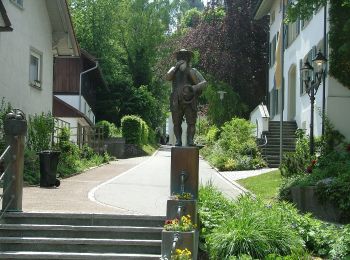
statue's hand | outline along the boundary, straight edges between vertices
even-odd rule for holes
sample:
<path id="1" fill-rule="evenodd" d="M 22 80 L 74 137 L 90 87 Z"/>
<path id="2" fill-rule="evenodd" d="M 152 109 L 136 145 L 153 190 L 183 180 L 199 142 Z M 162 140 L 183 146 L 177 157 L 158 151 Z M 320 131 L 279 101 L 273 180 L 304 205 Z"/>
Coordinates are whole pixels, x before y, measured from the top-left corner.
<path id="1" fill-rule="evenodd" d="M 200 84 L 195 84 L 197 85 L 192 85 L 192 90 L 193 88 L 194 93 L 199 93 L 197 92 L 201 91 L 201 86 L 198 85 Z"/>
<path id="2" fill-rule="evenodd" d="M 176 71 L 184 62 L 185 64 L 185 61 L 183 60 L 181 60 L 177 62 L 175 66 Z"/>

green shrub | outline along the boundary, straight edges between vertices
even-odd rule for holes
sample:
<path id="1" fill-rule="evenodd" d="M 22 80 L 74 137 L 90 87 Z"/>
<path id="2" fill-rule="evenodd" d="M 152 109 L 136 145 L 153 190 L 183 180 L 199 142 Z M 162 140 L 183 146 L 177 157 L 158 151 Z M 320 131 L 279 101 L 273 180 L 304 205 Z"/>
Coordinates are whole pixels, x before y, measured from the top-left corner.
<path id="1" fill-rule="evenodd" d="M 330 256 L 334 259 L 349 259 L 350 257 L 350 225 L 348 225 L 342 228 L 340 233 L 336 238 L 334 243 L 332 244 L 330 252 Z"/>
<path id="2" fill-rule="evenodd" d="M 102 128 L 103 130 L 103 137 L 105 138 L 116 137 L 120 137 L 121 135 L 120 130 L 116 127 L 114 123 L 111 123 L 105 120 L 102 120 L 95 124 L 96 127 L 98 128 Z"/>
<path id="3" fill-rule="evenodd" d="M 86 144 L 84 144 L 80 151 L 80 157 L 88 160 L 92 158 L 95 154 L 94 150 Z"/>
<path id="4" fill-rule="evenodd" d="M 256 143 L 255 137 L 253 135 L 254 126 L 248 120 L 237 118 L 233 118 L 231 121 L 227 122 L 221 127 L 221 131 L 215 127 L 211 127 L 208 131 L 207 138 L 207 146 L 203 149 L 202 154 L 211 163 L 220 170 L 247 170 L 261 168 L 267 165 L 266 163 L 262 158 L 261 154 Z"/>
<path id="5" fill-rule="evenodd" d="M 208 251 L 211 259 L 236 259 L 231 257 L 239 257 L 238 259 L 244 255 L 250 256 L 254 259 L 262 259 L 268 255 L 273 253 L 279 255 L 284 256 L 299 252 L 303 254 L 303 242 L 296 229 L 293 229 L 291 223 L 285 214 L 285 210 L 290 210 L 292 214 L 297 214 L 296 210 L 287 204 L 283 203 L 275 204 L 271 206 L 267 206 L 260 200 L 255 200 L 248 196 L 243 196 L 236 201 L 232 201 L 226 198 L 217 190 L 212 185 L 200 187 L 199 200 L 199 212 L 201 227 L 200 245 L 202 249 Z"/>
<path id="6" fill-rule="evenodd" d="M 25 182 L 32 185 L 38 184 L 40 180 L 40 166 L 37 153 L 26 148 L 24 152 L 24 165 L 23 178 L 24 182 Z"/>
<path id="7" fill-rule="evenodd" d="M 296 132 L 297 139 L 295 152 L 291 152 L 285 153 L 280 167 L 281 175 L 284 177 L 292 177 L 290 176 L 301 174 L 305 172 L 308 165 L 311 161 L 309 146 L 309 140 L 305 134 L 304 130 L 298 129 Z"/>
<path id="8" fill-rule="evenodd" d="M 53 118 L 50 112 L 46 114 L 44 112 L 40 115 L 29 116 L 28 125 L 28 134 L 27 145 L 29 149 L 38 152 L 50 149 L 52 144 L 52 136 L 54 129 L 54 123 Z"/>
<path id="9" fill-rule="evenodd" d="M 323 222 L 314 218 L 309 214 L 301 215 L 293 205 L 285 202 L 278 202 L 271 205 L 265 205 L 262 200 L 244 196 L 235 201 L 231 201 L 211 185 L 199 188 L 199 214 L 201 226 L 200 243 L 201 249 L 208 252 L 211 259 L 307 259 L 311 259 L 310 254 L 328 259 L 348 259 L 350 252 L 350 225 L 339 226 Z"/>
<path id="10" fill-rule="evenodd" d="M 303 242 L 296 231 L 293 230 L 285 218 L 283 205 L 274 204 L 268 207 L 260 200 L 254 200 L 247 195 L 238 199 L 238 201 L 234 204 L 235 208 L 235 213 L 210 234 L 207 239 L 210 256 L 214 259 L 227 259 L 231 256 L 239 256 L 245 254 L 252 256 L 255 259 L 262 259 L 268 255 L 273 253 L 284 256 L 292 254 L 294 252 L 303 252 Z"/>
<path id="11" fill-rule="evenodd" d="M 132 144 L 136 144 L 140 146 L 148 143 L 149 139 L 149 135 L 150 131 L 148 126 L 143 119 L 139 117 L 134 115 L 127 115 L 122 118 L 121 121 L 122 135 L 125 139 L 126 143 Z"/>

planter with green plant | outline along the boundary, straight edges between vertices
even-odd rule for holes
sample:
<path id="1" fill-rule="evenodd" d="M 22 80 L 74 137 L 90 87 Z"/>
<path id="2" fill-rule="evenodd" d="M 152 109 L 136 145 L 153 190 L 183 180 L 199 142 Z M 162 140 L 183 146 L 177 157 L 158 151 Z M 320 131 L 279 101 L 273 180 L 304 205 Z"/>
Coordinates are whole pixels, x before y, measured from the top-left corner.
<path id="1" fill-rule="evenodd" d="M 331 124 L 326 119 L 326 134 L 319 140 L 317 148 L 317 154 L 315 157 L 307 156 L 308 152 L 308 142 L 305 136 L 299 136 L 297 144 L 296 152 L 288 156 L 295 159 L 293 163 L 289 160 L 284 160 L 281 168 L 281 172 L 284 178 L 283 183 L 280 189 L 280 198 L 286 200 L 294 202 L 301 212 L 311 212 L 316 216 L 322 219 L 333 222 L 348 223 L 350 222 L 350 151 L 350 145 L 343 142 L 343 137 L 338 131 L 334 130 Z"/>

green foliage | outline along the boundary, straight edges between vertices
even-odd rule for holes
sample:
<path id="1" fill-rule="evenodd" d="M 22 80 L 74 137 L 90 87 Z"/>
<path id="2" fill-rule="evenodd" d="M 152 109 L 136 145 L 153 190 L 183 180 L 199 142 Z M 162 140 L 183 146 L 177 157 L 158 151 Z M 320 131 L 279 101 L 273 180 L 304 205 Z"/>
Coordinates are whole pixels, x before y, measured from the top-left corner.
<path id="1" fill-rule="evenodd" d="M 159 126 L 164 122 L 168 101 L 167 88 L 160 77 L 155 76 L 153 67 L 157 59 L 161 54 L 158 48 L 159 44 L 163 42 L 169 29 L 170 17 L 176 7 L 176 3 L 170 3 L 166 0 L 149 1 L 145 0 L 135 1 L 123 0 L 119 1 L 109 0 L 100 1 L 88 0 L 70 0 L 70 6 L 75 30 L 80 46 L 99 59 L 102 70 L 110 91 L 107 91 L 103 88 L 97 88 L 97 112 L 96 116 L 98 120 L 104 119 L 119 125 L 122 117 L 129 114 L 140 115 L 153 129 Z"/>
<path id="2" fill-rule="evenodd" d="M 37 152 L 30 150 L 27 148 L 25 148 L 24 155 L 24 167 L 23 178 L 24 182 L 28 183 L 29 184 L 38 184 L 40 180 L 40 166 L 38 158 Z"/>
<path id="3" fill-rule="evenodd" d="M 140 117 L 133 115 L 127 115 L 129 116 L 124 116 L 121 121 L 122 134 L 126 141 L 126 143 L 132 144 L 136 144 L 140 146 L 144 144 L 147 144 L 149 140 L 149 129 L 147 124 Z"/>
<path id="4" fill-rule="evenodd" d="M 5 148 L 4 131 L 4 122 L 6 114 L 10 112 L 11 110 L 11 106 L 10 104 L 5 102 L 5 98 L 4 97 L 1 99 L 0 108 L 0 153 L 1 155 Z"/>
<path id="5" fill-rule="evenodd" d="M 217 7 L 215 8 L 211 8 L 204 12 L 203 16 L 203 20 L 208 23 L 210 23 L 214 21 L 221 21 L 225 18 L 226 14 L 225 8 L 223 7 Z"/>
<path id="6" fill-rule="evenodd" d="M 350 77 L 349 73 L 350 69 L 350 16 L 349 18 L 350 5 L 349 0 L 330 0 L 330 8 L 329 12 L 330 16 L 330 24 L 329 43 L 332 50 L 329 57 L 330 67 L 330 74 L 342 83 L 342 84 L 350 89 Z M 347 1 L 347 5 L 343 5 L 345 1 Z"/>
<path id="7" fill-rule="evenodd" d="M 223 125 L 226 122 L 232 119 L 232 117 L 239 117 L 243 115 L 247 110 L 247 105 L 243 104 L 238 94 L 234 91 L 232 87 L 222 82 L 218 82 L 213 80 L 214 79 L 209 78 L 208 81 L 209 82 L 208 86 L 204 92 L 204 96 L 207 101 L 209 105 L 208 112 L 208 120 L 219 127 Z M 221 101 L 218 91 L 225 91 L 224 97 Z"/>
<path id="8" fill-rule="evenodd" d="M 210 144 L 203 149 L 202 153 L 212 164 L 220 170 L 240 170 L 255 169 L 264 167 L 266 164 L 263 160 L 257 146 L 253 133 L 254 126 L 248 120 L 237 118 L 233 118 L 232 120 L 227 122 L 222 126 L 219 139 L 211 145 Z M 217 133 L 217 129 L 213 128 L 212 132 L 214 140 Z"/>
<path id="9" fill-rule="evenodd" d="M 281 170 L 281 174 L 285 177 L 279 191 L 279 199 L 291 200 L 291 195 L 290 191 L 292 187 L 316 186 L 317 195 L 321 201 L 328 201 L 337 206 L 343 213 L 343 218 L 350 218 L 350 195 L 349 197 L 350 189 L 350 148 L 348 144 L 342 142 L 344 138 L 332 125 L 326 117 L 325 120 L 325 133 L 318 146 L 319 154 L 318 158 L 311 158 L 308 154 L 308 146 L 307 141 L 303 135 L 299 135 L 296 152 L 290 155 L 282 165 Z M 293 162 L 290 158 L 294 158 Z"/>
<path id="10" fill-rule="evenodd" d="M 103 120 L 98 122 L 94 125 L 97 127 L 99 127 L 103 129 L 103 137 L 106 138 L 113 137 L 117 137 L 121 136 L 120 130 L 116 127 L 114 123 L 111 123 L 105 120 Z"/>
<path id="11" fill-rule="evenodd" d="M 296 142 L 296 147 L 295 152 L 291 152 L 285 153 L 280 167 L 281 175 L 284 177 L 290 177 L 294 175 L 298 175 L 304 173 L 308 165 L 311 161 L 309 146 L 309 140 L 305 134 L 304 130 L 298 129 L 296 132 L 297 141 Z"/>
<path id="12" fill-rule="evenodd" d="M 348 259 L 350 256 L 350 225 L 344 226 L 341 230 L 340 234 L 335 238 L 335 242 L 332 244 L 330 252 L 330 256 L 334 259 Z"/>
<path id="13" fill-rule="evenodd" d="M 212 186 L 200 187 L 199 198 L 199 215 L 201 224 L 200 247 L 209 253 L 211 259 L 291 259 L 311 259 L 310 254 L 328 259 L 344 259 L 350 255 L 350 239 L 349 226 L 338 226 L 326 223 L 313 218 L 310 214 L 301 215 L 293 205 L 283 202 L 277 202 L 270 205 L 265 205 L 262 200 L 244 196 L 235 201 L 230 200 Z"/>
<path id="14" fill-rule="evenodd" d="M 54 123 L 53 118 L 50 112 L 46 113 L 48 114 L 43 113 L 40 115 L 29 116 L 28 125 L 28 136 L 27 145 L 29 149 L 38 152 L 50 149 L 52 144 L 52 136 L 54 129 Z"/>
<path id="15" fill-rule="evenodd" d="M 207 186 L 200 189 L 199 204 L 199 214 L 201 222 L 201 248 L 207 250 L 211 259 L 230 259 L 231 256 L 240 257 L 243 255 L 248 255 L 255 259 L 262 259 L 269 254 L 273 253 L 285 256 L 295 252 L 303 252 L 303 242 L 295 229 L 291 228 L 291 224 L 285 215 L 285 211 L 291 207 L 284 203 L 273 205 L 268 207 L 260 200 L 255 200 L 247 196 L 242 197 L 235 201 L 231 201 L 227 199 L 219 192 L 211 186 Z M 293 214 L 298 214 L 295 209 Z"/>
<path id="16" fill-rule="evenodd" d="M 194 8 L 189 10 L 184 14 L 184 15 L 181 23 L 183 28 L 190 27 L 196 27 L 201 21 L 201 17 L 202 13 L 196 8 Z"/>

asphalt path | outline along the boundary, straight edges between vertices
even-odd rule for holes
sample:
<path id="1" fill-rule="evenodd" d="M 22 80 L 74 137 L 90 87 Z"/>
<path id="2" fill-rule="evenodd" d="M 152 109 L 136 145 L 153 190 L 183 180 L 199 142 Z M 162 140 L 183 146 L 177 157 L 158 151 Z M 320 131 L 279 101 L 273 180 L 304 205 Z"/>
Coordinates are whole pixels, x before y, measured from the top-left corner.
<path id="1" fill-rule="evenodd" d="M 132 214 L 138 214 L 164 216 L 166 213 L 166 202 L 170 195 L 170 175 L 171 153 L 170 147 L 163 146 L 151 157 L 132 168 L 96 186 L 90 190 L 88 196 L 90 200 L 103 206 L 107 206 L 111 208 L 116 208 Z M 226 179 L 221 175 L 204 160 L 200 158 L 199 167 L 199 182 L 204 185 L 210 183 L 215 186 L 225 194 L 229 198 L 235 198 L 245 191 L 242 188 L 233 182 Z"/>

